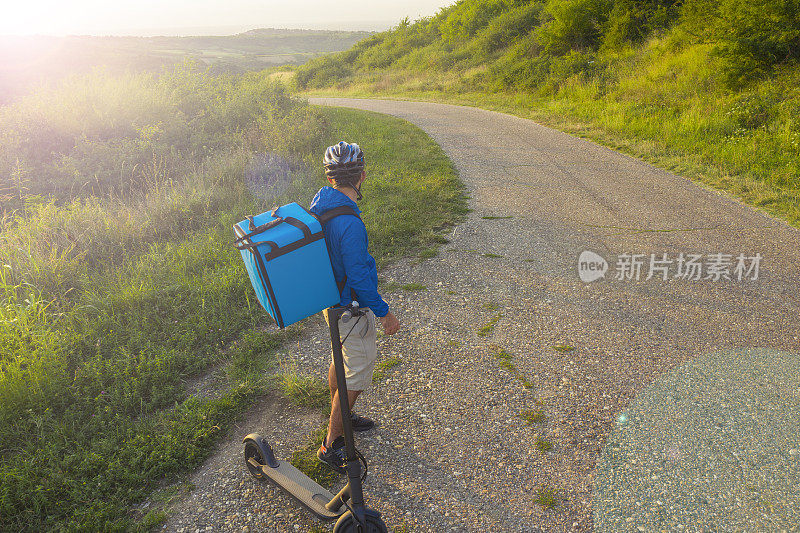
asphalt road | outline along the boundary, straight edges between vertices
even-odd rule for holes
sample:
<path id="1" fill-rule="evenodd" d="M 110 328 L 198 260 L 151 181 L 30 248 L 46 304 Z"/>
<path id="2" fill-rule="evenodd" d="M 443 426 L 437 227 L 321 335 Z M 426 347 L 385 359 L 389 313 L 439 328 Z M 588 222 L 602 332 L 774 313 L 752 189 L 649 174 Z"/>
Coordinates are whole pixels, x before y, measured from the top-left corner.
<path id="1" fill-rule="evenodd" d="M 454 163 L 473 197 L 470 207 L 484 213 L 495 212 L 516 217 L 513 225 L 532 230 L 528 242 L 519 242 L 520 252 L 536 259 L 537 267 L 551 274 L 575 280 L 578 253 L 588 248 L 601 254 L 640 253 L 702 253 L 761 254 L 764 258 L 759 283 L 720 285 L 721 289 L 708 299 L 723 308 L 740 303 L 739 295 L 755 292 L 752 305 L 764 298 L 776 302 L 768 316 L 755 314 L 752 318 L 790 317 L 794 325 L 800 299 L 797 282 L 800 271 L 799 231 L 735 200 L 623 154 L 517 117 L 470 107 L 418 102 L 328 98 L 311 98 L 310 103 L 356 108 L 396 116 L 421 127 L 441 146 Z M 664 284 L 658 284 L 659 296 L 670 297 Z M 741 308 L 740 313 L 756 313 L 756 309 Z"/>
<path id="2" fill-rule="evenodd" d="M 440 485 L 442 500 L 436 509 L 449 508 L 458 516 L 491 508 L 493 518 L 460 521 L 445 516 L 417 521 L 418 530 L 792 530 L 799 505 L 798 491 L 773 478 L 796 471 L 800 438 L 795 415 L 799 400 L 794 384 L 800 351 L 800 232 L 725 195 L 590 142 L 542 126 L 525 119 L 464 106 L 420 102 L 315 98 L 310 103 L 350 107 L 402 117 L 426 131 L 452 159 L 469 192 L 472 212 L 440 256 L 419 266 L 408 265 L 393 274 L 397 279 L 439 284 L 450 290 L 422 296 L 412 306 L 407 300 L 390 302 L 414 317 L 406 317 L 415 345 L 406 349 L 421 352 L 404 371 L 433 375 L 426 394 L 428 409 L 438 409 L 437 416 L 449 428 L 467 413 L 487 406 L 484 395 L 507 369 L 493 365 L 492 351 L 501 348 L 511 354 L 519 374 L 533 384 L 532 391 L 511 392 L 508 375 L 500 390 L 499 402 L 467 426 L 474 439 L 438 435 L 435 428 L 414 439 L 469 449 L 498 435 L 508 435 L 498 447 L 501 452 L 481 457 L 472 466 L 446 463 L 437 475 L 446 478 L 453 469 L 464 470 L 471 476 L 464 487 L 488 487 L 479 503 L 459 497 L 458 483 Z M 685 366 L 709 356 L 708 370 L 690 367 L 681 394 L 696 395 L 698 410 L 754 416 L 748 409 L 731 409 L 717 392 L 720 381 L 738 389 L 724 400 L 761 406 L 770 424 L 787 424 L 777 434 L 757 421 L 745 426 L 755 442 L 780 434 L 783 440 L 741 451 L 732 450 L 731 494 L 697 499 L 702 483 L 685 480 L 674 501 L 648 501 L 648 492 L 666 483 L 658 472 L 636 471 L 634 480 L 617 454 L 618 474 L 608 474 L 609 438 L 618 452 L 627 437 L 620 421 L 640 396 L 648 405 L 672 402 L 681 410 L 660 409 L 660 419 L 645 422 L 681 429 L 660 447 L 650 430 L 648 446 L 630 445 L 638 453 L 684 461 L 680 471 L 692 476 L 692 460 L 711 464 L 727 445 L 724 431 L 737 427 L 736 420 L 715 424 L 712 416 L 692 422 L 713 427 L 679 426 L 686 407 L 662 385 L 674 382 Z M 447 345 L 435 339 L 443 330 L 473 348 L 475 365 L 459 371 L 455 360 L 443 375 L 423 362 L 446 358 Z M 579 256 L 591 250 L 609 263 L 604 278 L 588 283 L 579 278 Z M 541 405 L 548 421 L 532 429 L 526 443 L 523 423 L 509 430 L 510 418 L 526 405 Z M 561 497 L 555 510 L 542 510 L 535 502 L 540 487 L 555 488 Z M 723 380 L 729 369 L 758 372 L 759 384 L 748 398 L 747 380 Z M 491 319 L 495 307 L 502 316 L 488 339 L 473 336 L 475 328 Z M 709 446 L 692 446 L 694 457 L 681 457 L 682 442 L 702 433 Z M 537 455 L 519 447 L 531 448 L 535 436 L 549 439 L 555 449 Z M 623 500 L 637 503 L 625 513 L 618 513 Z M 680 263 L 693 255 L 699 269 Z M 638 456 L 639 463 L 669 463 Z M 565 343 L 575 350 L 558 351 L 552 347 Z M 382 406 L 382 399 L 366 400 L 368 406 Z M 597 479 L 597 465 L 602 463 L 605 474 Z M 450 396 L 460 394 L 461 403 L 449 402 Z M 754 458 L 753 449 L 769 450 Z"/>

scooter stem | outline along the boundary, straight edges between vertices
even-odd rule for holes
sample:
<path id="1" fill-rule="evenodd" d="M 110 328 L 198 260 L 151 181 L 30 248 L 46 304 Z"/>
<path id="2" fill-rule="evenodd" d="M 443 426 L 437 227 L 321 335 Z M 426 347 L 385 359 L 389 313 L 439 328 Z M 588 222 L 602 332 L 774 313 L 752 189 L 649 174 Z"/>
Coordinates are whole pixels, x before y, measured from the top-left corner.
<path id="1" fill-rule="evenodd" d="M 366 519 L 360 465 L 355 447 L 351 419 L 351 413 L 343 360 L 342 346 L 339 328 L 339 320 L 346 309 L 341 307 L 333 307 L 328 309 L 329 319 L 329 327 L 339 400 L 346 451 L 347 464 L 346 468 L 349 480 L 347 486 L 351 502 L 350 506 L 357 524 L 363 529 L 366 525 Z M 346 491 L 342 490 L 340 497 Z M 335 502 L 339 497 L 334 497 Z"/>

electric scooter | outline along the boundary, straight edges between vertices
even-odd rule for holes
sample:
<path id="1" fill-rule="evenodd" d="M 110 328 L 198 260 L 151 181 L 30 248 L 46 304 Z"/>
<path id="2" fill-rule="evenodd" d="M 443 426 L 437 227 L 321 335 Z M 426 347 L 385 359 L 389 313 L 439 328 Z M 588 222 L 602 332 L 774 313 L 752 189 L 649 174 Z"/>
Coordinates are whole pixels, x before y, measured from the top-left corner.
<path id="1" fill-rule="evenodd" d="M 366 462 L 361 454 L 355 449 L 342 352 L 342 343 L 338 324 L 340 317 L 345 324 L 356 318 L 352 331 L 366 311 L 360 310 L 356 301 L 346 307 L 335 306 L 328 309 L 329 328 L 342 417 L 346 451 L 348 483 L 334 496 L 287 461 L 278 461 L 267 440 L 254 432 L 244 438 L 244 459 L 250 474 L 257 479 L 268 479 L 277 485 L 320 519 L 327 521 L 337 520 L 333 533 L 388 533 L 388 529 L 378 512 L 365 506 L 362 482 L 366 476 Z M 364 474 L 362 477 L 359 456 L 364 463 Z"/>

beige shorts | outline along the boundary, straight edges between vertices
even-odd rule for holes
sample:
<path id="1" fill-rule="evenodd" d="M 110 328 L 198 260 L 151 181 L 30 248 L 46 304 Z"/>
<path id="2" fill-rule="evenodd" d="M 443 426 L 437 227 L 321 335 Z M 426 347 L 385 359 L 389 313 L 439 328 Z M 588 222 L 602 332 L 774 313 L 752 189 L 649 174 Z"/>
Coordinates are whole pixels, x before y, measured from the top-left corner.
<path id="1" fill-rule="evenodd" d="M 377 358 L 377 341 L 376 318 L 372 310 L 367 310 L 365 315 L 358 320 L 352 319 L 346 324 L 339 320 L 339 327 L 341 338 L 346 339 L 343 345 L 343 356 L 346 380 L 348 391 L 365 391 L 372 385 L 372 377 Z M 323 313 L 327 324 L 329 321 L 327 309 Z"/>

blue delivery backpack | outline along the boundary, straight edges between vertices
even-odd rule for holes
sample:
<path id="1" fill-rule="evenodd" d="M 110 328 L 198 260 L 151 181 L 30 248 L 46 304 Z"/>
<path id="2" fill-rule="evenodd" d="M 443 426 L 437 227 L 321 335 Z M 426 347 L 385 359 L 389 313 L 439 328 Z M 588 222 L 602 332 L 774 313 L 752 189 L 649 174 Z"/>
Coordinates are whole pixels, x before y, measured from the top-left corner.
<path id="1" fill-rule="evenodd" d="M 236 237 L 234 244 L 240 251 L 253 287 L 260 303 L 281 329 L 339 303 L 340 299 L 340 290 L 335 280 L 323 230 L 323 223 L 337 216 L 347 214 L 358 216 L 353 209 L 346 207 L 335 208 L 325 213 L 319 218 L 298 204 L 291 203 L 248 218 L 233 226 Z"/>

